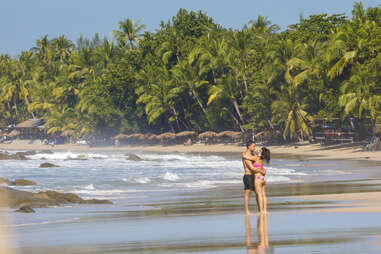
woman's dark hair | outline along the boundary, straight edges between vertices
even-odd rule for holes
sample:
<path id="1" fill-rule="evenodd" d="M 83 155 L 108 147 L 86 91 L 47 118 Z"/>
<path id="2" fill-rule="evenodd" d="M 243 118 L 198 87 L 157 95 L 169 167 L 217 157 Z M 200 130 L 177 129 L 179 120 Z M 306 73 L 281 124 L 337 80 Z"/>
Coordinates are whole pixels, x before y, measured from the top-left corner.
<path id="1" fill-rule="evenodd" d="M 267 164 L 268 162 L 269 164 L 270 158 L 270 150 L 265 147 L 262 147 L 261 150 L 261 157 L 260 155 L 261 160 L 265 160 Z"/>

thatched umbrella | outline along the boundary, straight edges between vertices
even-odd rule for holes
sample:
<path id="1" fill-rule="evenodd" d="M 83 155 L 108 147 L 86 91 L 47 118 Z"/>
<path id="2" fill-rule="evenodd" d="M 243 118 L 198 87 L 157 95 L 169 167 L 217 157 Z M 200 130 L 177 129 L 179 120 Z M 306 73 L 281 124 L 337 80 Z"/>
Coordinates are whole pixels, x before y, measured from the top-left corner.
<path id="1" fill-rule="evenodd" d="M 15 137 L 19 135 L 20 135 L 20 131 L 16 130 L 11 131 L 8 135 L 10 137 Z"/>
<path id="2" fill-rule="evenodd" d="M 149 133 L 144 135 L 145 137 L 145 139 L 152 141 L 152 140 L 156 140 L 157 139 L 157 135 Z"/>
<path id="3" fill-rule="evenodd" d="M 74 130 L 70 129 L 66 129 L 68 130 L 63 131 L 61 134 L 62 137 L 68 137 L 73 135 L 74 134 Z"/>
<path id="4" fill-rule="evenodd" d="M 242 134 L 241 132 L 231 131 L 224 131 L 219 133 L 218 132 L 217 137 L 222 138 L 220 137 L 225 137 L 236 138 L 241 136 Z"/>
<path id="5" fill-rule="evenodd" d="M 144 134 L 139 133 L 136 133 L 129 135 L 128 138 L 129 139 L 144 140 L 145 136 Z"/>
<path id="6" fill-rule="evenodd" d="M 119 140 L 128 139 L 129 136 L 125 134 L 119 134 L 113 137 L 114 140 Z"/>
<path id="7" fill-rule="evenodd" d="M 172 139 L 176 137 L 177 136 L 173 133 L 171 132 L 167 132 L 162 134 L 161 134 L 156 137 L 159 139 Z"/>
<path id="8" fill-rule="evenodd" d="M 255 134 L 254 137 L 256 138 L 261 136 L 265 134 L 266 131 L 262 131 L 260 132 Z"/>
<path id="9" fill-rule="evenodd" d="M 176 137 L 191 137 L 196 135 L 198 134 L 194 131 L 184 131 L 182 132 L 178 133 L 177 132 Z"/>
<path id="10" fill-rule="evenodd" d="M 208 131 L 204 132 L 198 135 L 200 136 L 197 137 L 202 138 L 213 138 L 217 137 L 217 133 L 212 131 Z"/>

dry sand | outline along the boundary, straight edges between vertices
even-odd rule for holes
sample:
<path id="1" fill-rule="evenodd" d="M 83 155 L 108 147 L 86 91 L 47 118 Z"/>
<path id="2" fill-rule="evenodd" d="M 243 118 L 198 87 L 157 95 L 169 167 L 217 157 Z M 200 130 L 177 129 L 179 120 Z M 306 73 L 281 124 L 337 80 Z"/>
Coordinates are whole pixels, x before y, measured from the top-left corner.
<path id="1" fill-rule="evenodd" d="M 55 150 L 90 151 L 105 151 L 109 150 L 122 151 L 136 151 L 159 152 L 163 152 L 206 153 L 241 153 L 245 148 L 244 146 L 219 144 L 213 145 L 196 144 L 191 146 L 176 145 L 166 146 L 157 145 L 153 146 L 140 146 L 104 147 L 90 147 L 86 145 L 75 145 L 69 144 L 52 146 L 48 145 L 20 143 L 15 143 L 11 144 L 0 144 L 0 150 L 42 150 L 44 149 Z M 381 161 L 381 151 L 371 152 L 362 151 L 362 145 L 346 144 L 342 145 L 322 146 L 318 144 L 296 144 L 298 145 L 270 146 L 269 147 L 273 154 L 278 154 L 304 156 L 309 156 L 324 159 L 343 159 L 358 160 Z"/>

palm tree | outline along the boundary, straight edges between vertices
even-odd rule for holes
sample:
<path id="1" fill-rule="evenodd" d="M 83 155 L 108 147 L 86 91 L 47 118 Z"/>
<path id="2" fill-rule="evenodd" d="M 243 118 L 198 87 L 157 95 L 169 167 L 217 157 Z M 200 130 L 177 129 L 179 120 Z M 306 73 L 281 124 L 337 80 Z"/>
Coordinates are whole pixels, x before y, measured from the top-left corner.
<path id="1" fill-rule="evenodd" d="M 128 39 L 130 47 L 133 47 L 136 42 L 137 44 L 142 36 L 141 32 L 147 27 L 143 24 L 140 24 L 142 20 L 140 19 L 135 22 L 130 19 L 126 19 L 126 20 L 118 22 L 120 29 L 121 30 L 114 30 L 113 33 L 116 39 L 122 43 Z"/>
<path id="2" fill-rule="evenodd" d="M 319 56 L 321 55 L 325 47 L 325 43 L 319 42 L 318 40 L 314 40 L 307 43 L 298 43 L 295 47 L 295 54 L 292 58 L 288 60 L 286 64 L 288 67 L 288 71 L 286 71 L 286 75 L 290 75 L 292 71 L 293 75 L 292 79 L 296 87 L 306 81 L 310 81 L 319 74 L 319 69 L 321 64 L 321 60 Z"/>
<path id="3" fill-rule="evenodd" d="M 69 57 L 73 48 L 74 48 L 74 44 L 63 35 L 60 36 L 52 40 L 52 45 L 55 49 L 60 62 L 65 62 Z"/>
<path id="4" fill-rule="evenodd" d="M 375 50 L 374 46 L 369 45 L 369 41 L 374 41 L 376 35 L 379 34 L 379 29 L 377 23 L 373 21 L 366 20 L 361 16 L 361 23 L 347 23 L 338 29 L 337 33 L 332 35 L 331 46 L 327 55 L 328 61 L 332 64 L 327 76 L 332 80 L 342 75 L 343 71 L 357 62 L 362 62 L 366 59 L 377 57 L 377 50 Z M 362 13 L 357 15 L 363 15 Z"/>
<path id="5" fill-rule="evenodd" d="M 186 88 L 197 103 L 207 119 L 208 119 L 207 111 L 202 101 L 198 91 L 202 86 L 209 84 L 208 81 L 202 79 L 203 69 L 201 68 L 199 58 L 200 60 L 201 52 L 196 48 L 187 58 L 183 60 L 172 69 L 175 78 L 176 78 L 180 85 Z"/>
<path id="6" fill-rule="evenodd" d="M 171 77 L 171 73 L 164 67 L 162 66 L 157 68 L 145 71 L 142 71 L 138 77 L 143 84 L 142 89 L 138 90 L 139 96 L 137 103 L 145 103 L 145 111 L 148 117 L 148 122 L 152 123 L 161 116 L 167 113 L 171 114 L 168 121 L 174 133 L 175 129 L 171 123 L 176 121 L 177 129 L 180 129 L 178 114 L 176 110 L 176 99 L 178 99 L 180 94 L 183 90 L 182 87 L 176 86 L 175 80 Z"/>
<path id="7" fill-rule="evenodd" d="M 237 93 L 239 93 L 239 89 L 237 89 L 235 81 L 233 75 L 229 73 L 225 75 L 220 79 L 219 78 L 218 84 L 210 86 L 209 90 L 209 94 L 208 105 L 212 103 L 217 100 L 226 100 L 230 102 L 233 107 L 238 118 L 232 113 L 228 110 L 230 115 L 243 133 L 245 131 L 243 127 L 244 121 L 243 117 L 241 113 L 239 104 L 237 100 Z"/>
<path id="8" fill-rule="evenodd" d="M 341 89 L 342 94 L 339 98 L 339 105 L 344 107 L 343 117 L 345 117 L 352 113 L 359 117 L 360 119 L 364 116 L 364 111 L 368 113 L 371 120 L 373 131 L 376 125 L 376 120 L 378 116 L 380 111 L 381 99 L 381 91 L 377 82 L 377 71 L 373 72 L 365 66 L 359 65 L 354 66 L 353 74 L 349 80 L 345 82 Z"/>
<path id="9" fill-rule="evenodd" d="M 251 24 L 250 30 L 251 30 L 263 35 L 266 34 L 271 34 L 281 29 L 280 28 L 278 25 L 272 24 L 268 17 L 259 15 L 257 18 L 257 20 L 253 20 L 249 21 L 249 24 Z"/>
<path id="10" fill-rule="evenodd" d="M 46 64 L 48 62 L 49 58 L 50 43 L 48 39 L 48 35 L 44 35 L 36 42 L 37 46 L 32 48 L 33 51 L 37 53 L 42 61 L 42 62 Z"/>
<path id="11" fill-rule="evenodd" d="M 273 114 L 273 120 L 279 125 L 284 125 L 283 138 L 292 140 L 298 136 L 302 141 L 306 137 L 311 134 L 311 129 L 309 126 L 309 122 L 314 120 L 305 110 L 307 105 L 300 102 L 301 100 L 298 89 L 295 83 L 285 83 L 281 85 L 280 93 L 279 91 L 278 95 L 278 99 L 274 100 L 271 107 Z"/>

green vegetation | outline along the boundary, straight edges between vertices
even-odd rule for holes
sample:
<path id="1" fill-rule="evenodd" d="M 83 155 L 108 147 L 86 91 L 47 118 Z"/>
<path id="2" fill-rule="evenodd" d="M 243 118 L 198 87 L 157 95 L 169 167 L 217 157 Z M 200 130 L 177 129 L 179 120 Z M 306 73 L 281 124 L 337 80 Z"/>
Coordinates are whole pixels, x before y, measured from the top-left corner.
<path id="1" fill-rule="evenodd" d="M 381 8 L 377 7 L 365 10 L 360 2 L 354 6 L 351 20 L 342 14 L 329 16 L 324 14 L 301 18 L 300 22 L 282 32 L 265 17 L 260 16 L 239 30 L 223 28 L 202 12 L 189 12 L 182 9 L 167 23 L 162 22 L 157 32 L 146 32 L 140 20 L 135 22 L 129 19 L 119 22 L 119 29 L 112 32 L 114 40 L 102 39 L 96 34 L 92 39 L 80 37 L 75 45 L 63 35 L 50 40 L 45 36 L 36 41 L 36 46 L 14 58 L 4 55 L 0 55 L 0 121 L 2 125 L 14 124 L 33 117 L 45 119 L 49 133 L 57 133 L 70 129 L 75 130 L 77 136 L 84 135 L 101 136 L 132 132 L 152 132 L 192 130 L 236 130 L 257 132 L 270 129 L 280 131 L 286 140 L 305 139 L 311 132 L 310 125 L 314 118 L 355 117 L 367 135 L 373 134 L 381 124 Z"/>

